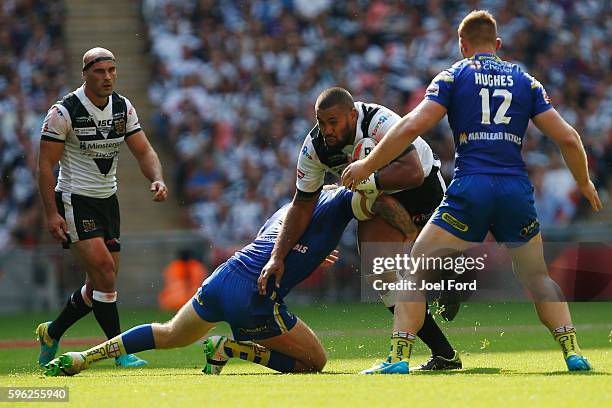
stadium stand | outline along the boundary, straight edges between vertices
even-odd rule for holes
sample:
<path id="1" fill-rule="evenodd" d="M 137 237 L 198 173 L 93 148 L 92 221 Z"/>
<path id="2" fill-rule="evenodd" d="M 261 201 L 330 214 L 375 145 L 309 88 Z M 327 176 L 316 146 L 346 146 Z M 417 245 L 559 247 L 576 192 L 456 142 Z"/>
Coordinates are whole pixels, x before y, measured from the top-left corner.
<path id="1" fill-rule="evenodd" d="M 297 152 L 305 134 L 314 124 L 312 103 L 320 90 L 333 84 L 350 88 L 356 99 L 381 103 L 403 114 L 416 104 L 433 75 L 459 57 L 453 28 L 471 7 L 489 8 L 498 16 L 504 43 L 501 54 L 505 59 L 525 61 L 529 70 L 544 84 L 554 103 L 561 105 L 563 114 L 580 132 L 587 148 L 593 173 L 605 200 L 612 183 L 609 176 L 612 159 L 612 99 L 610 27 L 610 8 L 604 2 L 538 1 L 382 1 L 278 0 L 274 1 L 142 0 L 142 13 L 149 38 L 149 50 L 155 62 L 148 95 L 157 107 L 154 119 L 156 133 L 163 138 L 176 159 L 173 174 L 189 226 L 198 229 L 220 247 L 231 247 L 255 234 L 262 220 L 279 205 L 289 200 L 293 190 Z M 43 230 L 34 177 L 35 161 L 40 126 L 46 110 L 55 99 L 69 90 L 59 70 L 66 57 L 63 23 L 65 17 L 64 2 L 57 0 L 2 1 L 0 20 L 0 248 L 35 243 Z M 536 188 L 537 205 L 543 226 L 569 222 L 588 215 L 555 147 L 532 127 L 523 150 Z M 453 150 L 445 123 L 426 136 L 443 162 L 444 176 L 450 178 L 453 166 Z M 349 231 L 345 244 L 354 242 Z"/>
<path id="2" fill-rule="evenodd" d="M 62 1 L 43 0 L 33 1 L 5 1 L 0 3 L 0 214 L 0 250 L 16 245 L 28 246 L 37 242 L 41 227 L 41 214 L 35 181 L 36 158 L 41 124 L 50 105 L 66 91 L 65 80 L 61 72 L 62 62 L 66 59 L 63 32 L 64 11 Z"/>

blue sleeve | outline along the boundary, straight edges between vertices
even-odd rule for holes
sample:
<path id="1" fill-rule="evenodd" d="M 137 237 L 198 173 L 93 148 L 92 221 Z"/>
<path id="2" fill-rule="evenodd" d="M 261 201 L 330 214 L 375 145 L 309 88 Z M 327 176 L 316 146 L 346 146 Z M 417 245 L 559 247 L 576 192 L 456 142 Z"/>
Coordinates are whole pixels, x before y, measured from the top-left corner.
<path id="1" fill-rule="evenodd" d="M 441 72 L 432 80 L 425 93 L 425 99 L 431 100 L 440 104 L 449 110 L 450 105 L 452 88 L 455 80 L 454 75 L 455 70 L 451 68 Z"/>
<path id="2" fill-rule="evenodd" d="M 351 219 L 356 217 L 353 215 L 352 202 L 353 192 L 345 188 L 339 188 L 340 192 L 338 194 L 342 196 L 340 207 L 340 211 L 339 211 L 343 218 Z"/>
<path id="3" fill-rule="evenodd" d="M 551 103 L 546 91 L 541 83 L 537 79 L 527 74 L 526 75 L 529 80 L 530 84 L 530 90 L 532 101 L 532 109 L 530 117 L 533 117 L 550 109 L 554 107 Z"/>

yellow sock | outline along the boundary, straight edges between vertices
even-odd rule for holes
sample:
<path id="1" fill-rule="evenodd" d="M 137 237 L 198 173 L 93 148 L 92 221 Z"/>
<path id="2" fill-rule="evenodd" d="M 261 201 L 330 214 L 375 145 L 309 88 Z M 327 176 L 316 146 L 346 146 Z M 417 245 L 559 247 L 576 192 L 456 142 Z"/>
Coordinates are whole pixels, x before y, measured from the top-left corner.
<path id="1" fill-rule="evenodd" d="M 127 354 L 120 335 L 105 342 L 91 348 L 83 352 L 85 359 L 85 364 L 88 366 L 97 361 L 106 359 L 119 357 L 120 355 Z"/>
<path id="2" fill-rule="evenodd" d="M 262 346 L 255 343 L 247 342 L 242 342 L 230 339 L 227 339 L 224 345 L 224 350 L 229 357 L 233 357 L 263 365 L 268 366 L 271 354 L 271 351 Z"/>
<path id="3" fill-rule="evenodd" d="M 581 355 L 581 352 L 577 342 L 576 332 L 575 328 L 571 327 L 564 326 L 555 330 L 553 334 L 554 339 L 558 342 L 562 350 L 565 359 L 572 355 Z"/>
<path id="4" fill-rule="evenodd" d="M 391 338 L 391 342 L 390 353 L 387 362 L 392 363 L 398 362 L 403 360 L 405 361 L 409 361 L 414 344 L 415 340 L 415 336 L 409 333 L 403 332 L 394 332 Z"/>

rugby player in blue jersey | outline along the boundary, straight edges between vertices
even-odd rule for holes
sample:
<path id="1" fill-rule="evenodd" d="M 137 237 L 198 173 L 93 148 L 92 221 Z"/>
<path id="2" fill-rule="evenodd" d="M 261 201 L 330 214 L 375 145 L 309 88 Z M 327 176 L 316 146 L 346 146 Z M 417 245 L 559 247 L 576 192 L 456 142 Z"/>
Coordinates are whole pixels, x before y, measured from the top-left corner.
<path id="1" fill-rule="evenodd" d="M 169 322 L 162 324 L 156 323 L 140 325 L 86 351 L 65 353 L 45 365 L 45 376 L 74 375 L 88 368 L 96 361 L 151 349 L 164 349 L 187 346 L 202 338 L 220 321 L 229 322 L 235 339 L 215 335 L 205 342 L 207 362 L 203 371 L 208 374 L 219 374 L 228 359 L 234 357 L 260 364 L 280 372 L 306 372 L 321 371 L 326 363 L 326 354 L 317 336 L 305 323 L 289 312 L 283 300 L 291 289 L 310 276 L 334 249 L 347 225 L 352 219 L 367 220 L 377 215 L 405 234 L 411 233 L 414 228 L 410 215 L 395 199 L 387 196 L 372 198 L 341 188 L 324 190 L 318 198 L 312 219 L 307 228 L 285 259 L 285 273 L 277 288 L 275 280 L 270 280 L 265 295 L 259 293 L 258 283 L 262 270 L 268 262 L 290 205 L 285 205 L 266 221 L 253 242 L 235 253 L 209 277 L 191 300 L 185 304 Z"/>
<path id="2" fill-rule="evenodd" d="M 530 293 L 539 317 L 561 347 L 569 371 L 591 370 L 590 365 L 579 349 L 569 310 L 558 286 L 550 277 L 544 259 L 538 219 L 534 206 L 533 187 L 528 178 L 525 164 L 521 156 L 522 142 L 529 120 L 557 144 L 582 193 L 596 212 L 602 208 L 597 192 L 589 177 L 585 152 L 579 135 L 553 108 L 542 85 L 517 65 L 500 59 L 496 54 L 501 45 L 494 17 L 488 11 L 473 11 L 464 18 L 458 27 L 459 46 L 464 59 L 438 74 L 427 89 L 424 100 L 392 128 L 366 159 L 358 161 L 346 168 L 342 176 L 344 186 L 352 187 L 392 160 L 418 136 L 434 126 L 446 115 L 453 132 L 456 150 L 455 174 L 441 205 L 420 234 L 412 250 L 412 256 L 441 256 L 440 248 L 464 250 L 483 240 L 490 230 L 498 242 L 506 242 L 516 275 Z M 425 302 L 423 293 L 415 291 L 396 304 L 391 350 L 387 360 L 362 373 L 408 373 L 410 355 L 415 337 L 423 322 Z M 427 271 L 421 269 L 413 276 L 418 280 L 426 279 Z"/>

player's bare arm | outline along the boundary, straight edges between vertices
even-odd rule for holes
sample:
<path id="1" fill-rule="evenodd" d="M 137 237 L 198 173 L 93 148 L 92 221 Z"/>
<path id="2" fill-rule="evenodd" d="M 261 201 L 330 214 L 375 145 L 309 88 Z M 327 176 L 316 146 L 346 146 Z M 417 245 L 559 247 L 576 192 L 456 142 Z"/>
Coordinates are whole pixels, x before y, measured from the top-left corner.
<path id="1" fill-rule="evenodd" d="M 41 140 L 38 162 L 38 179 L 39 189 L 47 220 L 47 228 L 54 239 L 60 242 L 67 241 L 66 231 L 67 227 L 65 219 L 59 214 L 55 200 L 55 196 L 54 189 L 56 182 L 54 174 L 54 169 L 59 161 L 64 149 L 64 143 Z"/>
<path id="2" fill-rule="evenodd" d="M 267 282 L 270 277 L 274 276 L 276 287 L 280 287 L 280 283 L 284 272 L 284 260 L 288 253 L 293 248 L 308 226 L 311 220 L 314 209 L 318 200 L 319 194 L 307 197 L 300 196 L 297 191 L 289 208 L 281 230 L 271 254 L 271 258 L 261 271 L 258 281 L 259 294 L 265 295 Z"/>
<path id="3" fill-rule="evenodd" d="M 168 190 L 163 179 L 162 166 L 160 161 L 155 151 L 147 139 L 142 130 L 124 140 L 139 164 L 142 174 L 151 181 L 150 191 L 154 192 L 153 200 L 157 202 L 164 201 L 168 194 Z"/>
<path id="4" fill-rule="evenodd" d="M 589 176 L 588 170 L 587 157 L 579 135 L 576 130 L 563 119 L 555 109 L 550 109 L 532 118 L 534 124 L 545 134 L 551 138 L 559 147 L 563 157 L 567 165 L 578 185 L 582 193 L 589 202 L 594 210 L 598 211 L 602 208 L 602 204 L 595 188 Z"/>
<path id="5" fill-rule="evenodd" d="M 377 185 L 380 190 L 398 190 L 409 189 L 421 186 L 425 178 L 422 165 L 417 152 L 414 148 L 413 150 L 394 161 L 380 170 L 377 179 Z"/>
<path id="6" fill-rule="evenodd" d="M 411 144 L 416 138 L 439 122 L 446 114 L 446 108 L 435 102 L 427 100 L 423 100 L 416 108 L 397 122 L 389 131 L 381 141 L 364 160 L 360 160 L 349 165 L 342 173 L 342 181 L 343 185 L 349 188 L 368 177 L 373 172 L 381 168 L 393 160 Z"/>
<path id="7" fill-rule="evenodd" d="M 417 231 L 416 225 L 414 224 L 410 215 L 400 203 L 395 199 L 386 195 L 382 195 L 377 198 L 372 207 L 372 211 L 377 215 L 383 218 L 389 224 L 403 233 L 407 237 L 413 236 Z"/>

